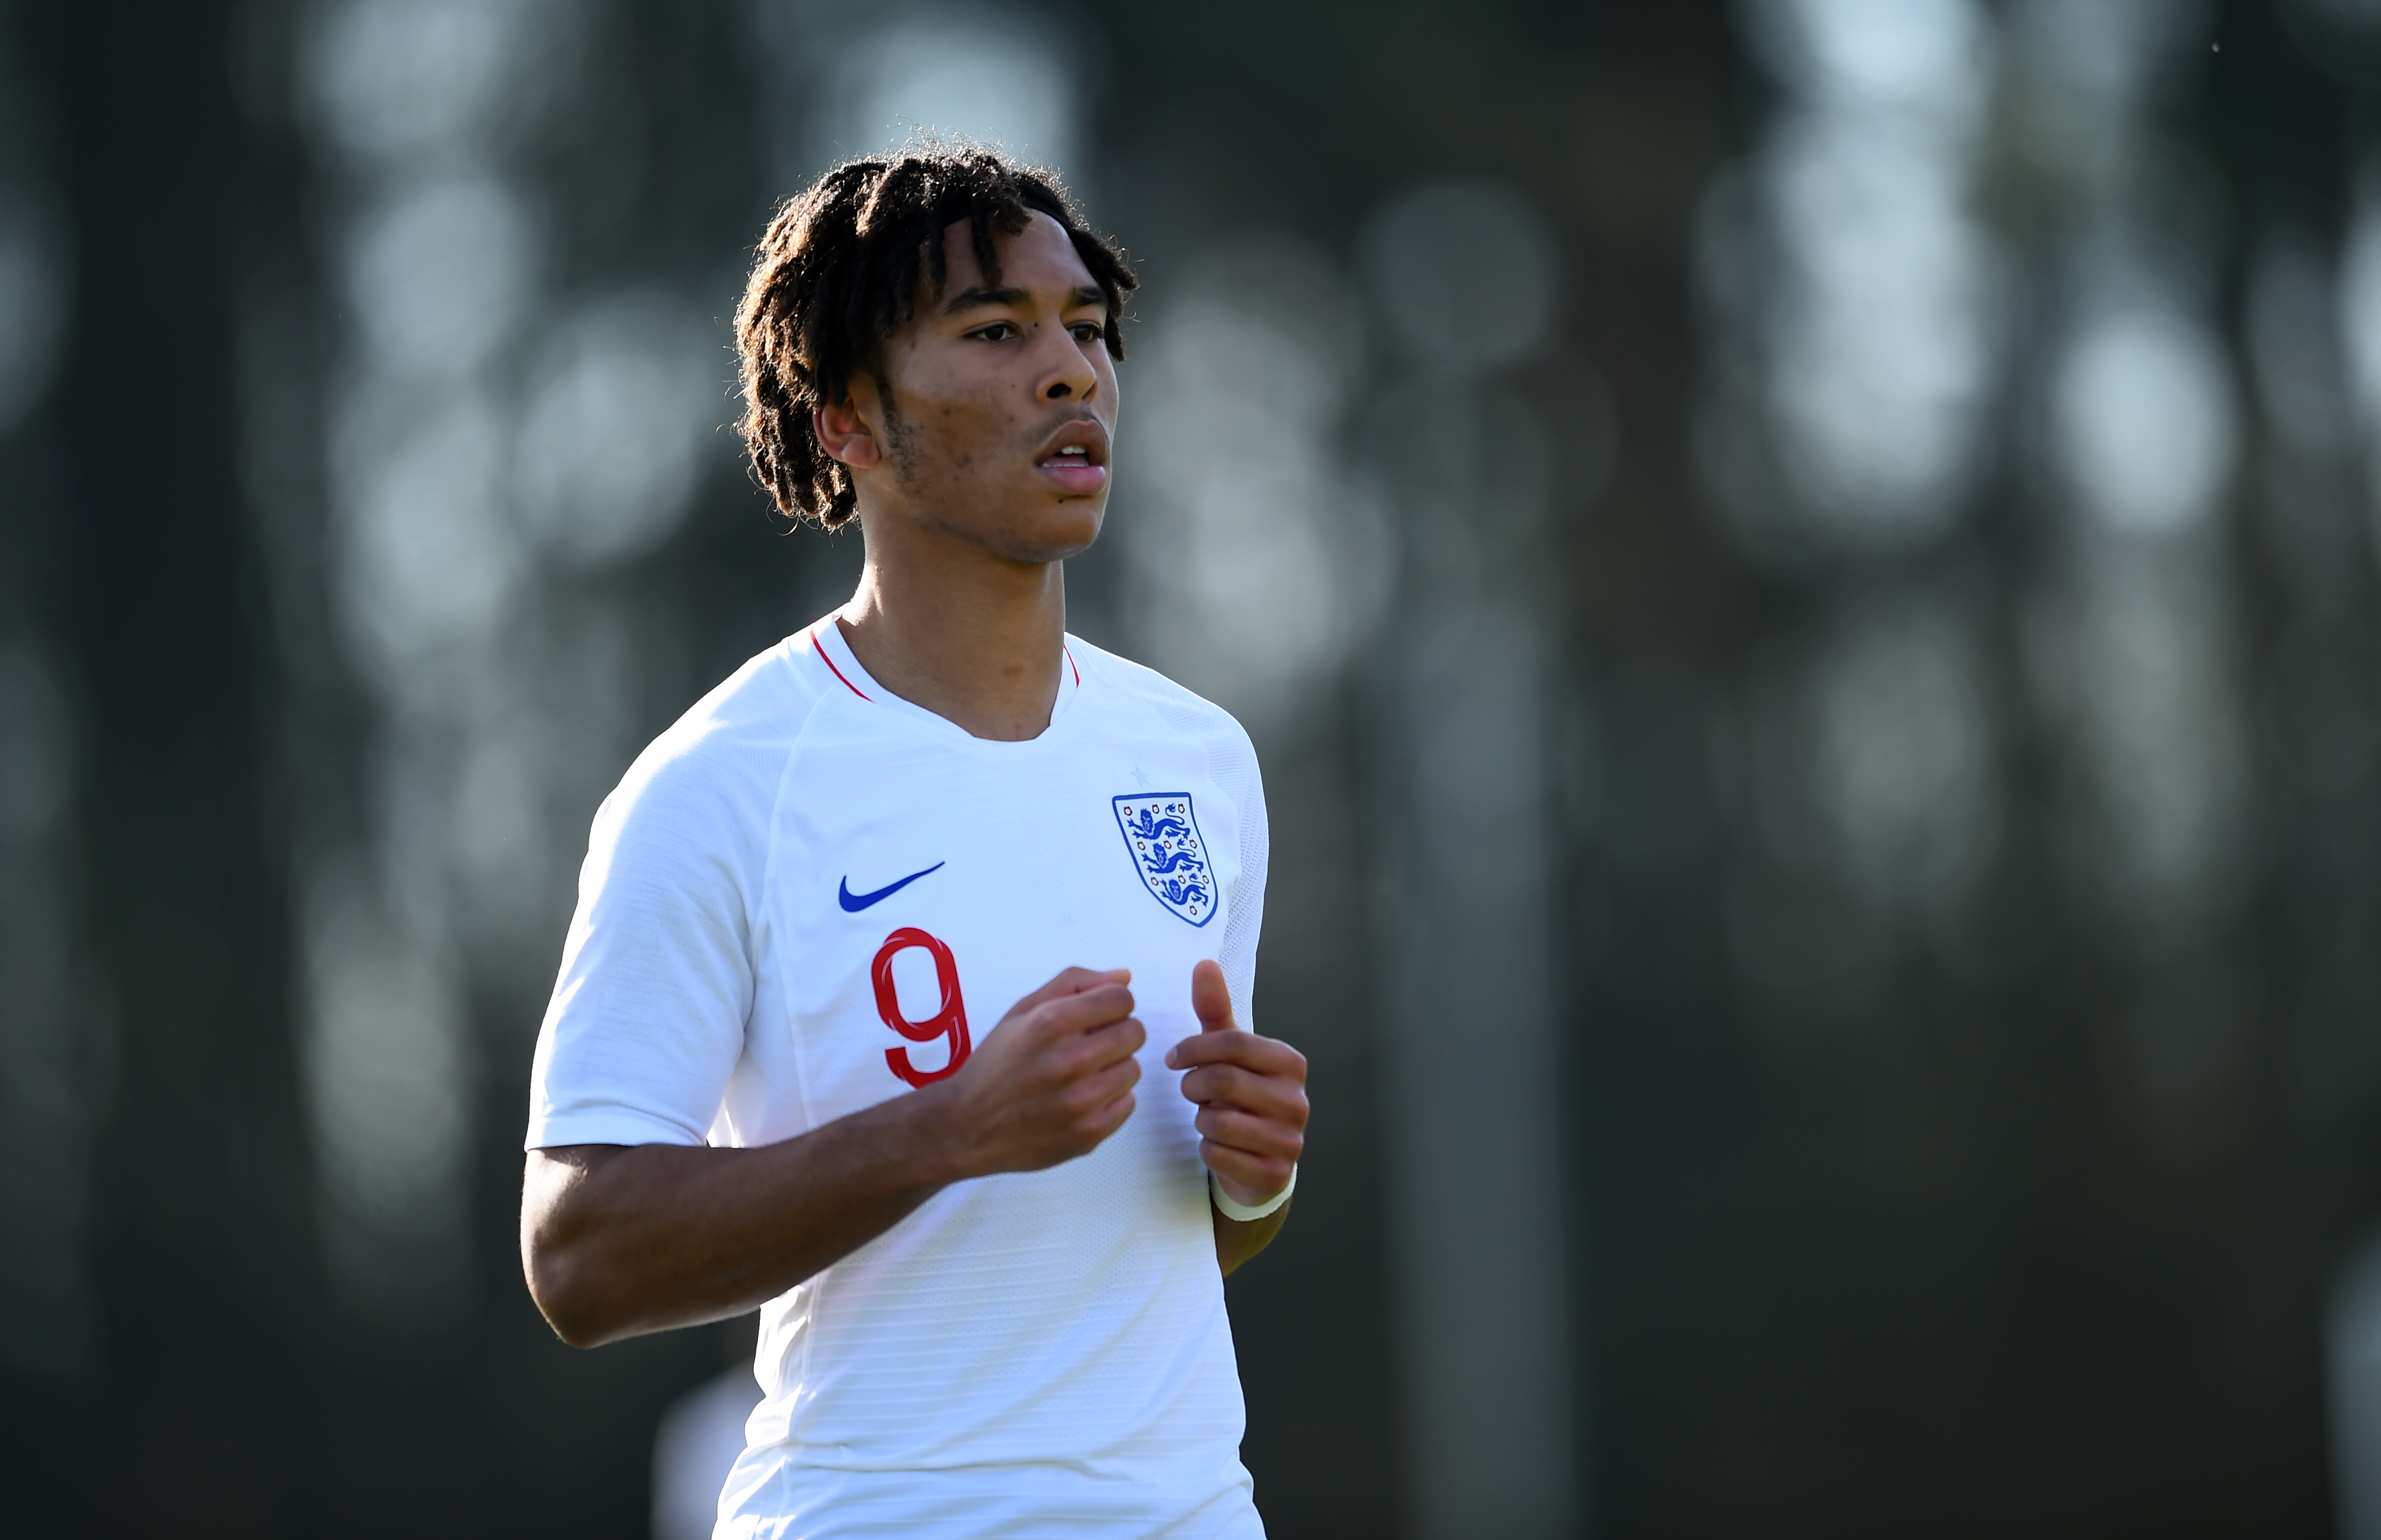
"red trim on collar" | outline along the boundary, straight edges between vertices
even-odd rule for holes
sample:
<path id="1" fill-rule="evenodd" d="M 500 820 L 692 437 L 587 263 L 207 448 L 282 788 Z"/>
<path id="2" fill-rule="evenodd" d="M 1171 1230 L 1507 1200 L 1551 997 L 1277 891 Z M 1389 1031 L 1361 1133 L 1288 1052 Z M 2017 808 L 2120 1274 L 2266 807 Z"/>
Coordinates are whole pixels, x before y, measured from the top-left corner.
<path id="1" fill-rule="evenodd" d="M 831 657 L 825 651 L 816 628 L 812 634 L 814 652 L 842 683 L 857 696 L 865 702 L 871 699 L 857 689 L 834 663 Z"/>
<path id="2" fill-rule="evenodd" d="M 1070 651 L 1062 641 L 1062 651 L 1065 654 L 1074 676 L 1075 683 L 1079 689 L 1081 683 L 1080 669 L 1073 659 Z"/>

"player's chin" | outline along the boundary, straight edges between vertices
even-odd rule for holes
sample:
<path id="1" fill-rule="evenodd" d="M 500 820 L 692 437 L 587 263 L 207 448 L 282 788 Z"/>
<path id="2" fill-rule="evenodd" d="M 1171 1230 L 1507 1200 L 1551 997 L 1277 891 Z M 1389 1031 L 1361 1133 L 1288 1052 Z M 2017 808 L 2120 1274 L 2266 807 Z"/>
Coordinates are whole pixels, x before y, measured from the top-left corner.
<path id="1" fill-rule="evenodd" d="M 1087 508 L 1074 502 L 1052 502 L 1044 498 L 1036 506 L 1007 519 L 988 544 L 1004 559 L 1027 564 L 1046 564 L 1062 561 L 1089 548 L 1098 537 L 1104 518 L 1105 503 Z"/>
<path id="2" fill-rule="evenodd" d="M 1055 559 L 1081 553 L 1095 542 L 1104 525 L 1106 498 L 1104 492 L 1095 497 L 1063 497 L 1053 500 L 1039 523 L 1043 545 L 1057 554 Z"/>

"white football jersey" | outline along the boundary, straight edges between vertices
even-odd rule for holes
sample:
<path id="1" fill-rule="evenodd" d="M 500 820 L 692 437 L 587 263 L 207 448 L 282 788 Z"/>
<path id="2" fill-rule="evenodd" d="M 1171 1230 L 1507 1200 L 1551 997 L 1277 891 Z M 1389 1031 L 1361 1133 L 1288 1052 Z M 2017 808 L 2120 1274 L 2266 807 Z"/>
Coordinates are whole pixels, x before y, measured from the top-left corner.
<path id="1" fill-rule="evenodd" d="M 1197 1029 L 1189 980 L 1197 960 L 1217 959 L 1246 1026 L 1265 868 L 1267 827 L 1253 750 L 1230 715 L 1154 673 L 1069 637 L 1051 725 L 1029 742 L 986 741 L 883 689 L 861 667 L 831 617 L 753 659 L 648 748 L 597 813 L 556 989 L 539 1034 L 527 1144 L 765 1144 L 795 1136 L 949 1073 L 1025 995 L 1067 967 L 1128 968 L 1147 1037 L 1136 1112 L 1095 1152 L 1046 1171 L 995 1176 L 948 1187 L 885 1234 L 764 1307 L 755 1369 L 764 1394 L 721 1503 L 721 1536 L 1261 1536 L 1238 1450 L 1244 1418 L 1193 1116 L 1163 1054 Z"/>

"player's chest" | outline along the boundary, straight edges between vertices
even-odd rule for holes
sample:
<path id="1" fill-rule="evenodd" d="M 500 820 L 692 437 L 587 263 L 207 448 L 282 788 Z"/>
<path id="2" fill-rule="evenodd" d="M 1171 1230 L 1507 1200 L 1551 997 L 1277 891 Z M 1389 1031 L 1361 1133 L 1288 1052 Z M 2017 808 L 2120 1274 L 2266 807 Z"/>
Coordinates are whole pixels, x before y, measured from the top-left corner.
<path id="1" fill-rule="evenodd" d="M 954 1070 L 1019 999 L 1067 967 L 1132 969 L 1138 1007 L 1154 1051 L 1195 1029 L 1187 1003 L 1190 968 L 1219 949 L 1238 867 L 1239 813 L 1210 782 L 1196 747 L 1155 743 L 999 764 L 929 747 L 805 765 L 774 838 L 770 939 L 805 1097 L 821 1117 L 867 1105 Z"/>

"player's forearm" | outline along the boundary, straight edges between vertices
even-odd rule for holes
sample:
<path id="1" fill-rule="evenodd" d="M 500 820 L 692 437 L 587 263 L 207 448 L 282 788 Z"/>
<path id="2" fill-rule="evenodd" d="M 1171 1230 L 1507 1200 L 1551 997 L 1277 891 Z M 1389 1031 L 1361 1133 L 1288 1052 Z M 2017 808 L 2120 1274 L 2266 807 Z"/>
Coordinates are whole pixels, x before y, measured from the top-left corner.
<path id="1" fill-rule="evenodd" d="M 588 1346 L 743 1314 L 834 1264 L 888 1229 L 943 1187 L 969 1173 L 954 1165 L 938 1096 L 923 1092 L 892 1100 L 782 1143 L 749 1149 L 670 1146 L 582 1146 L 531 1153 L 523 1195 L 523 1265 L 532 1296 L 559 1336 L 575 1346 Z"/>
<path id="2" fill-rule="evenodd" d="M 1216 1210 L 1211 1210 L 1217 1259 L 1222 1274 L 1227 1277 L 1266 1247 L 1286 1223 L 1291 1204 L 1287 1204 L 1261 1219 L 1245 1221 L 1234 1219 Z"/>
<path id="3" fill-rule="evenodd" d="M 1145 1031 L 1134 1017 L 1126 972 L 1068 969 L 1019 1003 L 952 1075 L 783 1143 L 755 1149 L 586 1145 L 531 1152 L 524 1183 L 521 1245 L 531 1296 L 564 1339 L 582 1347 L 738 1314 L 784 1292 L 884 1233 L 945 1185 L 994 1172 L 1039 1170 L 1090 1152 L 1130 1116 Z"/>

